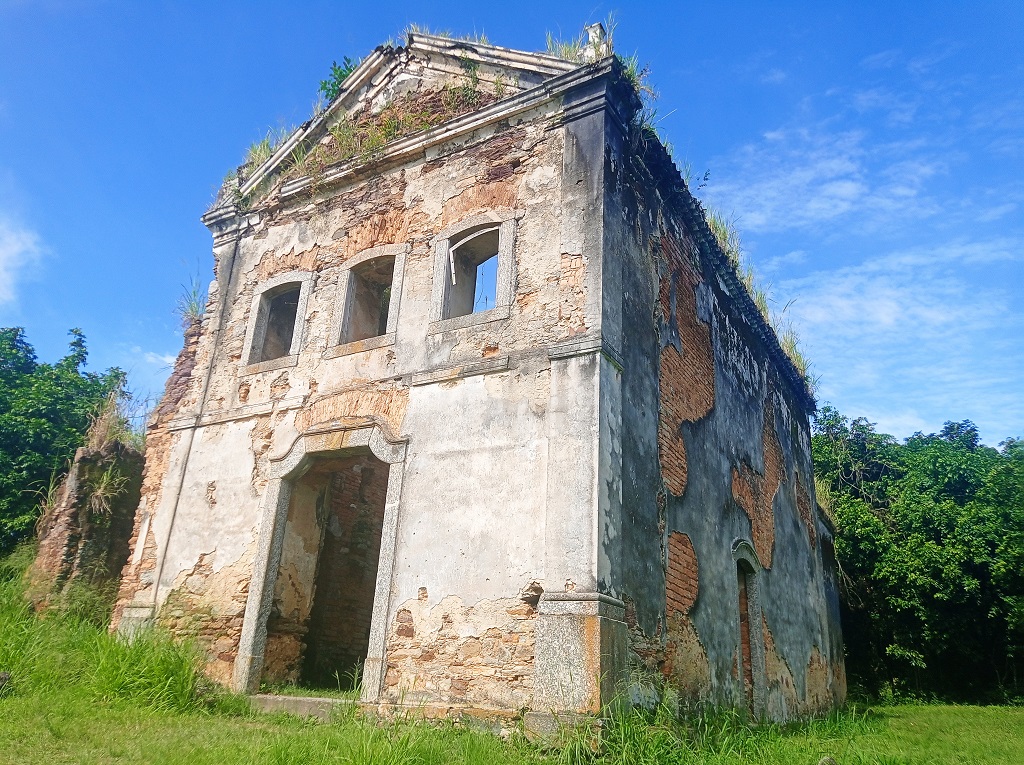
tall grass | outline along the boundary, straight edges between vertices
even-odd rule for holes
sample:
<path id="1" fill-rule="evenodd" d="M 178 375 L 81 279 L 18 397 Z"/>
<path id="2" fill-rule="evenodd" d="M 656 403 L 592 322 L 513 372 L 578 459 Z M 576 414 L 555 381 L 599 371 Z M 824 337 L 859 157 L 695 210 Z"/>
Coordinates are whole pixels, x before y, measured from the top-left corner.
<path id="1" fill-rule="evenodd" d="M 0 763 L 148 762 L 222 765 L 229 763 L 326 765 L 332 763 L 447 765 L 683 765 L 710 764 L 813 765 L 829 758 L 840 765 L 879 763 L 917 763 L 933 765 L 964 763 L 1017 764 L 1024 749 L 1024 709 L 901 705 L 876 711 L 843 710 L 820 720 L 782 725 L 755 725 L 739 712 L 702 708 L 680 710 L 668 693 L 653 710 L 619 707 L 610 711 L 600 728 L 591 723 L 567 729 L 559 743 L 531 744 L 521 731 L 512 730 L 505 739 L 453 721 L 431 723 L 407 717 L 380 723 L 347 704 L 329 724 L 282 715 L 238 714 L 247 710 L 246 701 L 213 689 L 201 675 L 199 653 L 154 631 L 126 641 L 106 633 L 84 599 L 78 606 L 36 617 L 23 598 L 23 574 L 35 551 L 25 545 L 0 564 L 0 670 L 11 673 L 11 680 L 0 688 Z"/>
<path id="2" fill-rule="evenodd" d="M 186 712 L 216 709 L 223 700 L 230 707 L 233 701 L 221 699 L 224 694 L 214 691 L 202 674 L 202 659 L 196 647 L 172 641 L 169 636 L 156 630 L 142 632 L 129 640 L 110 633 L 105 629 L 109 599 L 102 593 L 92 593 L 86 585 L 38 617 L 24 598 L 24 572 L 34 556 L 34 546 L 24 545 L 0 563 L 0 667 L 12 676 L 0 693 L 7 695 L 52 695 L 96 702 L 123 703 L 164 711 Z"/>
<path id="3" fill-rule="evenodd" d="M 876 716 L 862 712 L 837 712 L 823 719 L 788 724 L 755 724 L 742 713 L 728 709 L 705 708 L 680 712 L 667 696 L 655 709 L 619 708 L 608 716 L 603 727 L 596 733 L 592 727 L 582 726 L 568 733 L 553 757 L 562 765 L 694 765 L 700 763 L 763 763 L 818 762 L 820 757 L 846 753 L 853 738 L 879 730 L 880 723 Z"/>
<path id="4" fill-rule="evenodd" d="M 792 301 L 780 310 L 773 310 L 771 306 L 771 285 L 762 286 L 755 269 L 743 249 L 736 219 L 726 217 L 707 203 L 703 203 L 708 224 L 717 241 L 719 247 L 735 270 L 741 282 L 748 292 L 759 311 L 775 333 L 782 349 L 804 380 L 813 395 L 818 381 L 810 372 L 811 363 L 802 350 L 798 333 L 787 313 Z"/>

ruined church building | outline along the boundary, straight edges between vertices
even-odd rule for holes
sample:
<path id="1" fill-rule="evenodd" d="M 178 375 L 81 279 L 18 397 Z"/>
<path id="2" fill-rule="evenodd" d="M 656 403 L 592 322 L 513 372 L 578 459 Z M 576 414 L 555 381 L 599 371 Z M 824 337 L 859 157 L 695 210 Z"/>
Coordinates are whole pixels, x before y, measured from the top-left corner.
<path id="1" fill-rule="evenodd" d="M 686 701 L 746 708 L 759 717 L 782 719 L 827 710 L 844 699 L 845 683 L 832 529 L 815 502 L 809 427 L 815 399 L 738 278 L 663 145 L 639 123 L 636 85 L 595 24 L 576 61 L 425 34 L 410 34 L 405 47 L 381 46 L 349 74 L 335 100 L 270 153 L 228 180 L 204 221 L 212 233 L 215 273 L 204 317 L 190 327 L 162 401 L 150 421 L 142 496 L 115 612 L 115 628 L 127 633 L 152 623 L 200 642 L 211 678 L 244 692 L 286 683 L 333 688 L 358 680 L 367 705 L 485 713 L 596 713 L 617 694 L 642 702 L 666 682 Z"/>

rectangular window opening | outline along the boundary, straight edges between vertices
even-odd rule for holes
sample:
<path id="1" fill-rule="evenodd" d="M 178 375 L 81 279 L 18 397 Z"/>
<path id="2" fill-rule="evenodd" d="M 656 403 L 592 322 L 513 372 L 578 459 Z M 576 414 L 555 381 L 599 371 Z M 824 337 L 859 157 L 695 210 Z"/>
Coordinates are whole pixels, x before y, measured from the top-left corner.
<path id="1" fill-rule="evenodd" d="M 279 358 L 289 355 L 293 338 L 301 288 L 300 285 L 290 285 L 284 290 L 266 299 L 266 330 L 264 334 L 262 346 L 256 360 L 261 362 Z"/>
<path id="2" fill-rule="evenodd" d="M 347 320 L 344 325 L 342 343 L 354 342 L 386 334 L 387 330 L 395 265 L 394 256 L 377 258 L 351 270 L 347 303 Z"/>
<path id="3" fill-rule="evenodd" d="M 489 310 L 496 306 L 498 274 L 499 229 L 492 226 L 466 236 L 451 248 L 448 275 L 450 280 L 444 318 L 452 318 Z"/>

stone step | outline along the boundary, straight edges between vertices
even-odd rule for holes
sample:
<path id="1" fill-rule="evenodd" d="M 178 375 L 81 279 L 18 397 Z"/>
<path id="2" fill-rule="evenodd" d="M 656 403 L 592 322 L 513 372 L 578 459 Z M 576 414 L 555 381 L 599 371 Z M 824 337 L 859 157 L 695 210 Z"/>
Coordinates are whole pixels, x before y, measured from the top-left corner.
<path id="1" fill-rule="evenodd" d="M 325 720 L 330 720 L 335 713 L 346 707 L 350 707 L 359 703 L 353 700 L 339 698 L 308 696 L 297 696 L 273 694 L 255 694 L 250 696 L 250 701 L 257 710 L 268 713 L 277 713 L 281 712 L 303 717 L 315 717 Z"/>

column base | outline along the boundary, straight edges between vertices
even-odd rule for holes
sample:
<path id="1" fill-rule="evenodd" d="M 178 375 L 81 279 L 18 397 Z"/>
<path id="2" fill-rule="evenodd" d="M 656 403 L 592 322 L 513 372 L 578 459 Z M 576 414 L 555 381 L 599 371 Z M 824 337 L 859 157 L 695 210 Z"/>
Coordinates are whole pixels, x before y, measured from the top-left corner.
<path id="1" fill-rule="evenodd" d="M 534 696 L 532 707 L 536 712 L 553 713 L 560 719 L 564 713 L 595 715 L 613 700 L 625 677 L 627 638 L 628 634 L 624 619 L 625 609 L 622 601 L 597 592 L 544 593 L 539 601 L 536 634 Z"/>

